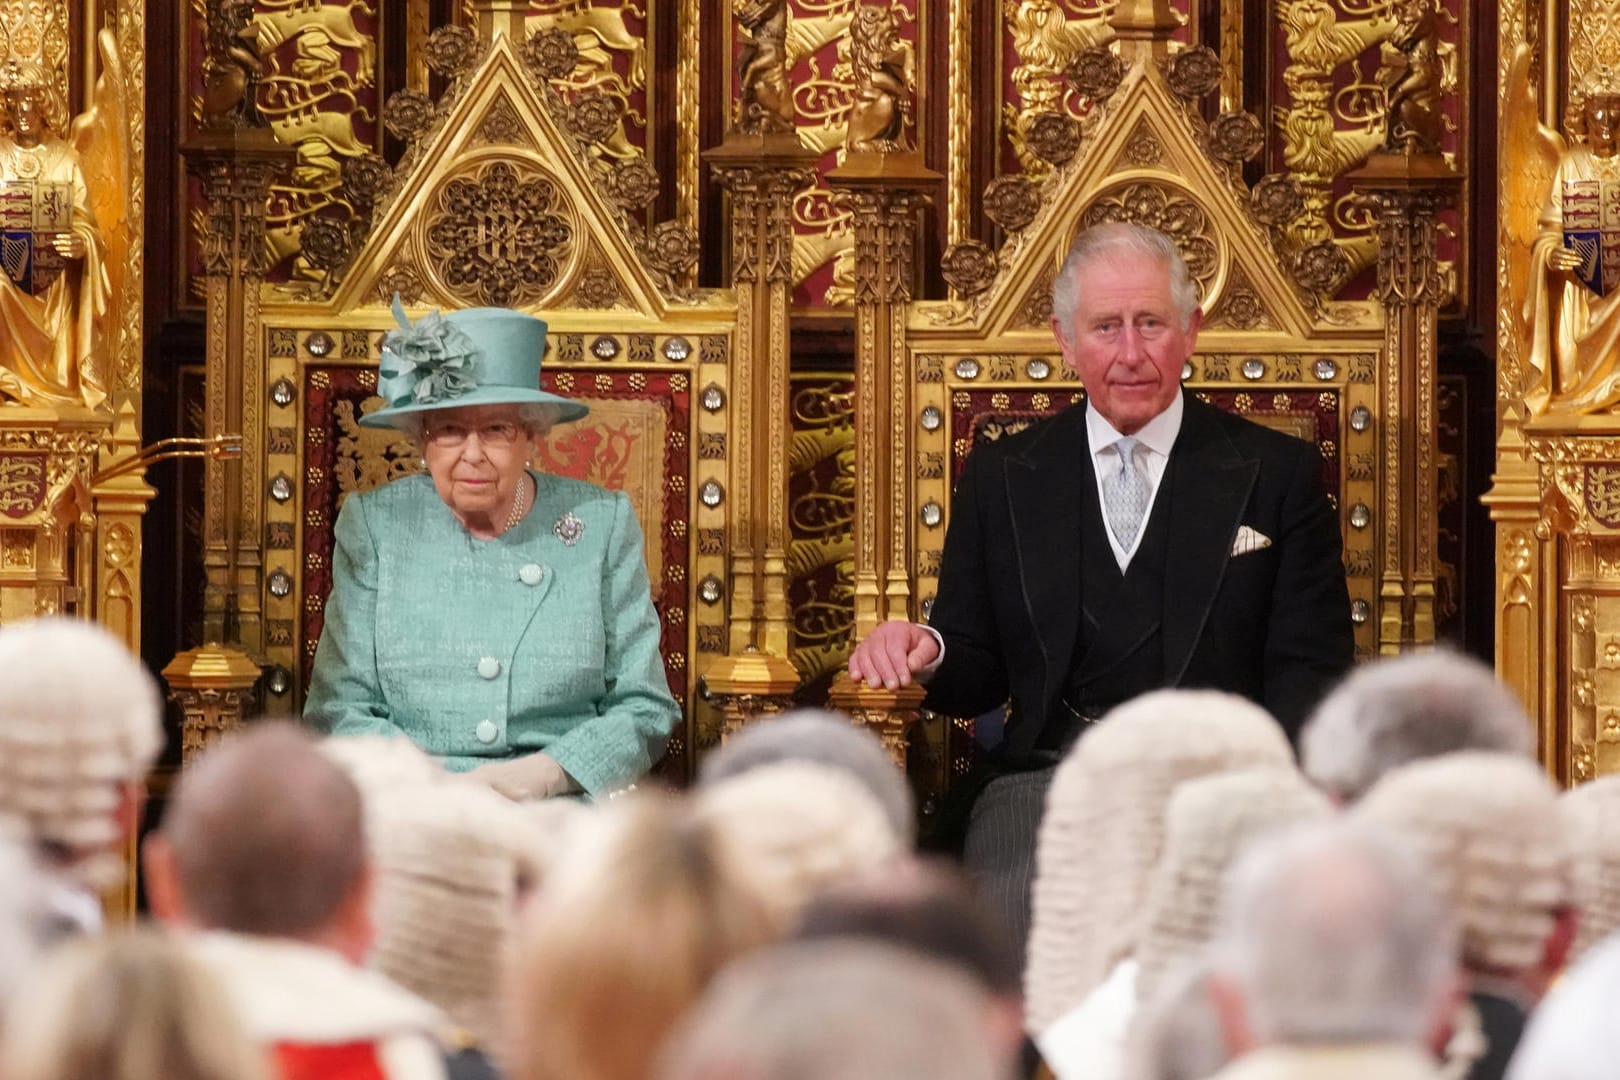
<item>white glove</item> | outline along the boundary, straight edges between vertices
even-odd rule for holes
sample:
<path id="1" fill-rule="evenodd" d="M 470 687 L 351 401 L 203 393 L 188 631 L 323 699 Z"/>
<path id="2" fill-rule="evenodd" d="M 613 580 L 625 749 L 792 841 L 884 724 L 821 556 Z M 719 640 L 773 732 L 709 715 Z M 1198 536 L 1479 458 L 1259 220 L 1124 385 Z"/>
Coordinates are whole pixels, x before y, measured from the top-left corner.
<path id="1" fill-rule="evenodd" d="M 558 796 L 582 790 L 555 759 L 541 752 L 534 752 L 513 759 L 495 762 L 477 767 L 463 774 L 466 779 L 479 783 L 514 801 L 536 800 Z"/>

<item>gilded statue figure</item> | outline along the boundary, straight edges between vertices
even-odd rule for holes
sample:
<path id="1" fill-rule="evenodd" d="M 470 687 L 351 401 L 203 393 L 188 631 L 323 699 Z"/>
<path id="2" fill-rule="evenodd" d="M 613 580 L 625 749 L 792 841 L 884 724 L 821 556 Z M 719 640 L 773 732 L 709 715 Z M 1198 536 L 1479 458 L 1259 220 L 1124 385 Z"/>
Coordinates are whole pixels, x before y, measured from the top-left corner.
<path id="1" fill-rule="evenodd" d="M 1387 100 L 1385 150 L 1408 155 L 1441 153 L 1441 114 L 1438 100 L 1442 79 L 1436 9 L 1433 0 L 1406 0 L 1395 8 L 1397 21 L 1391 36 L 1382 46 L 1383 64 L 1378 77 L 1385 88 Z"/>
<path id="2" fill-rule="evenodd" d="M 70 142 L 55 130 L 67 108 L 41 67 L 13 60 L 0 63 L 0 396 L 32 404 L 81 404 L 94 408 L 106 405 L 120 322 L 117 306 L 125 270 L 128 215 L 128 145 L 121 100 L 122 76 L 113 35 L 104 29 L 99 38 L 104 65 L 91 108 L 73 121 Z"/>
<path id="3" fill-rule="evenodd" d="M 911 57 L 909 46 L 900 38 L 892 10 L 882 6 L 864 5 L 858 8 L 851 27 L 850 45 L 855 87 L 852 107 L 848 121 L 846 146 L 849 151 L 889 153 L 910 150 L 904 127 L 909 102 L 908 73 Z"/>
<path id="4" fill-rule="evenodd" d="M 791 134 L 794 130 L 794 109 L 787 74 L 787 50 L 786 45 L 788 9 L 786 0 L 733 0 L 733 12 L 745 32 L 738 58 L 738 81 L 741 89 L 737 128 L 746 134 Z"/>
<path id="5" fill-rule="evenodd" d="M 1520 45 L 1507 84 L 1501 146 L 1520 159 L 1502 171 L 1505 187 L 1502 203 L 1507 234 L 1509 314 L 1517 322 L 1523 397 L 1531 416 L 1550 412 L 1593 413 L 1609 411 L 1620 401 L 1620 160 L 1616 156 L 1620 119 L 1620 87 L 1590 87 L 1584 97 L 1576 138 L 1567 143 L 1558 133 L 1542 125 L 1530 71 L 1530 50 Z"/>

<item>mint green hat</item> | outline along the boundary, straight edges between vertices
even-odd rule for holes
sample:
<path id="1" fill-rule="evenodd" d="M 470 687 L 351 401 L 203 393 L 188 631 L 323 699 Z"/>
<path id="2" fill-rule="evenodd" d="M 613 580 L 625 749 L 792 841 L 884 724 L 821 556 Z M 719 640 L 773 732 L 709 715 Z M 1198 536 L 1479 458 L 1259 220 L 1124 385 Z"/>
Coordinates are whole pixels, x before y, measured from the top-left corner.
<path id="1" fill-rule="evenodd" d="M 400 328 L 388 332 L 383 338 L 377 390 L 387 405 L 361 418 L 363 426 L 400 428 L 404 419 L 439 409 L 501 404 L 549 404 L 557 410 L 557 423 L 578 420 L 590 411 L 583 403 L 539 389 L 542 358 L 548 325 L 538 318 L 505 308 L 476 308 L 454 311 L 445 316 L 435 311 L 411 324 L 396 294 L 392 309 Z"/>

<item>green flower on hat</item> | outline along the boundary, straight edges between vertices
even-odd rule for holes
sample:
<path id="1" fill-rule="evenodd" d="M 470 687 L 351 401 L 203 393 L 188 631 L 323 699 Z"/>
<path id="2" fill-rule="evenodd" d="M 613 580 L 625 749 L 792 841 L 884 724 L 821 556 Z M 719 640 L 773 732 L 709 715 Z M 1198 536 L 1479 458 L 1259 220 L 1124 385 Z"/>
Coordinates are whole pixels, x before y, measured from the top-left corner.
<path id="1" fill-rule="evenodd" d="M 412 404 L 432 404 L 460 397 L 478 387 L 476 375 L 483 353 L 472 339 L 436 311 L 412 324 L 405 314 L 398 295 L 393 299 L 393 313 L 400 327 L 384 335 L 379 373 L 379 392 L 392 408 Z"/>

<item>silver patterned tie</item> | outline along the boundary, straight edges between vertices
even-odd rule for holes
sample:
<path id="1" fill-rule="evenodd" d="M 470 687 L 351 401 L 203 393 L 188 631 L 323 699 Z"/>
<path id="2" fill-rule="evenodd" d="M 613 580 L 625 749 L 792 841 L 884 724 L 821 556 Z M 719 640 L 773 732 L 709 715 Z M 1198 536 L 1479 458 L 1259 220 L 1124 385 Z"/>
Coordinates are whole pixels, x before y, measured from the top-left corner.
<path id="1" fill-rule="evenodd" d="M 1135 438 L 1125 437 L 1114 444 L 1120 460 L 1119 468 L 1106 476 L 1103 485 L 1105 510 L 1110 528 L 1122 548 L 1129 549 L 1134 541 L 1142 524 L 1149 498 L 1149 485 L 1146 477 L 1135 459 L 1141 445 Z"/>

